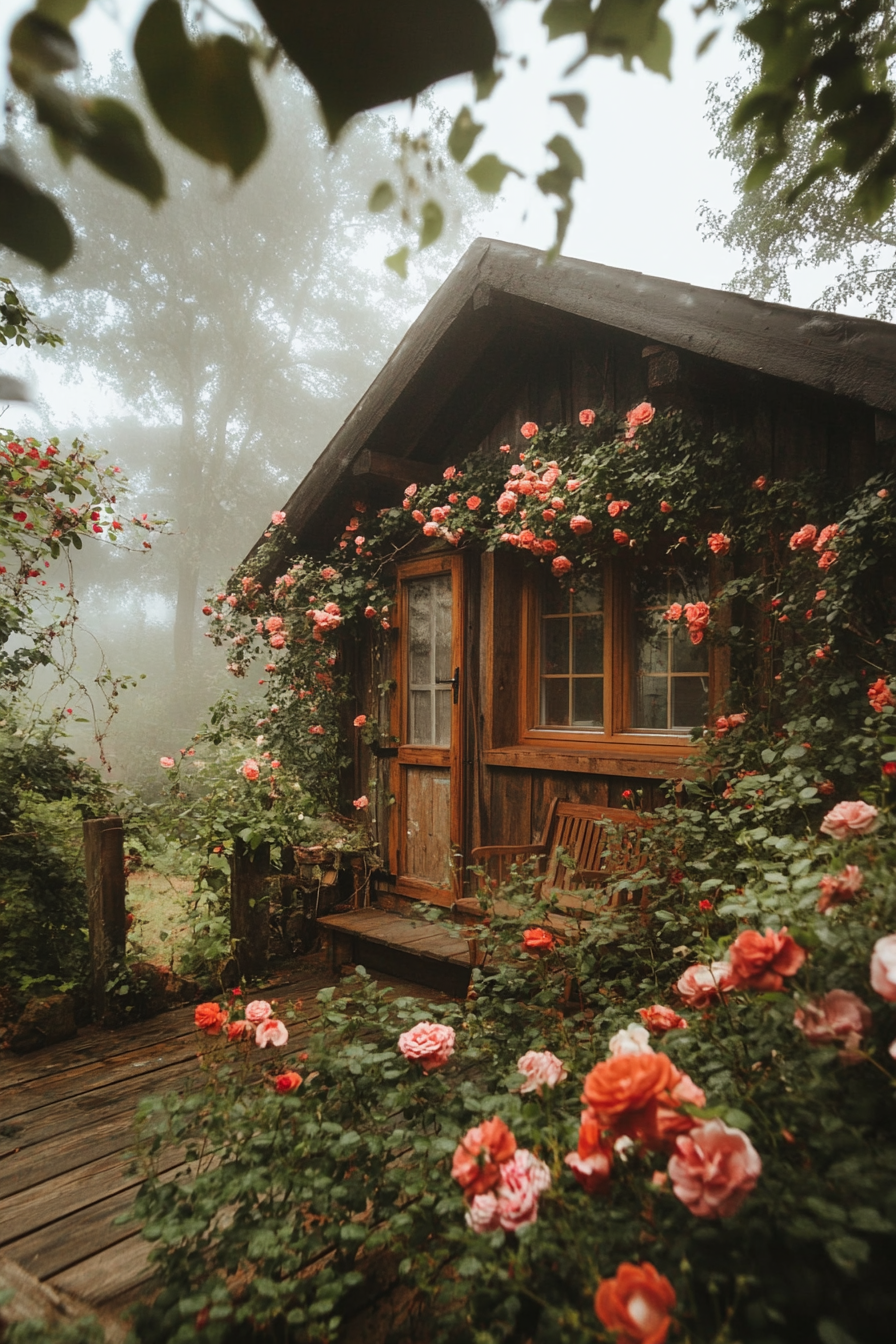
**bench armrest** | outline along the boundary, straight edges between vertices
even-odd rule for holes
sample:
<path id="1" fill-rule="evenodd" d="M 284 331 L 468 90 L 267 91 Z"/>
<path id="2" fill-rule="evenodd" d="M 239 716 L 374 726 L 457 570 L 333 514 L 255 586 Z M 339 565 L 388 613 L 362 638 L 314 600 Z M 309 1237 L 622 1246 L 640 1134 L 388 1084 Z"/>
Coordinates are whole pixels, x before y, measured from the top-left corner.
<path id="1" fill-rule="evenodd" d="M 478 847 L 472 850 L 470 857 L 474 863 L 494 857 L 533 856 L 543 856 L 547 853 L 545 845 L 503 845 Z"/>

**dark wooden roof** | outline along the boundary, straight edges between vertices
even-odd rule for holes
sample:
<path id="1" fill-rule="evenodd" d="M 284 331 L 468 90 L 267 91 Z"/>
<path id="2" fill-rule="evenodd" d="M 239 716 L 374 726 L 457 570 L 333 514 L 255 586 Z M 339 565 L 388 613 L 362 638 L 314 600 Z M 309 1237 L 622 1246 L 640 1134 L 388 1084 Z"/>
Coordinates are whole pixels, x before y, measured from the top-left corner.
<path id="1" fill-rule="evenodd" d="M 654 341 L 737 370 L 794 383 L 886 413 L 896 414 L 896 325 L 754 300 L 743 296 L 564 257 L 548 265 L 538 250 L 481 238 L 473 243 L 404 337 L 378 376 L 285 505 L 287 528 L 307 548 L 328 544 L 364 469 L 361 463 L 406 457 L 417 463 L 444 463 L 460 441 L 477 444 L 499 418 L 508 370 L 532 349 L 533 334 L 544 343 L 564 325 L 586 331 L 594 325 Z"/>

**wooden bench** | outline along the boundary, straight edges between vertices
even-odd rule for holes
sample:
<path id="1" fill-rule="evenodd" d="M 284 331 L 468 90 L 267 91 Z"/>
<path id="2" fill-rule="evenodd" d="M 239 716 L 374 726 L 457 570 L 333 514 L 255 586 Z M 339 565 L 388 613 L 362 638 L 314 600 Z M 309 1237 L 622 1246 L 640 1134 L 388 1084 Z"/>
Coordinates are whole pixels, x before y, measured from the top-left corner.
<path id="1" fill-rule="evenodd" d="M 629 810 L 553 800 L 550 805 L 540 843 L 477 846 L 471 853 L 472 864 L 483 870 L 479 878 L 480 891 L 494 893 L 509 878 L 513 866 L 533 861 L 537 892 L 542 896 L 557 896 L 561 911 L 597 909 L 597 903 L 578 897 L 577 892 L 598 889 L 626 874 L 635 874 L 646 865 L 640 847 L 644 829 L 652 824 L 650 820 Z M 481 924 L 485 911 L 478 895 L 457 901 L 451 911 L 456 921 L 469 926 Z M 479 951 L 475 937 L 468 940 L 471 962 L 478 965 Z M 610 897 L 610 904 L 618 905 L 622 899 L 619 891 Z M 514 913 L 509 905 L 498 913 Z"/>

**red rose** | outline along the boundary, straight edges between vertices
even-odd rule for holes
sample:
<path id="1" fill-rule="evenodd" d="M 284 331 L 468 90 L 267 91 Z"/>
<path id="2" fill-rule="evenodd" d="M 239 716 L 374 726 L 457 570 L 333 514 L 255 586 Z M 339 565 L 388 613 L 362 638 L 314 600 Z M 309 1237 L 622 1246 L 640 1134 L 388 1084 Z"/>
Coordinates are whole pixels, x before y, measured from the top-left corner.
<path id="1" fill-rule="evenodd" d="M 768 928 L 763 936 L 754 930 L 746 930 L 739 935 L 729 949 L 729 961 L 737 987 L 776 991 L 782 989 L 784 976 L 792 976 L 801 968 L 807 957 L 806 951 L 795 942 L 785 928 L 778 933 Z"/>
<path id="2" fill-rule="evenodd" d="M 671 1322 L 671 1312 L 676 1304 L 676 1293 L 671 1283 L 650 1264 L 637 1265 L 625 1262 L 618 1266 L 616 1277 L 601 1281 L 595 1296 L 595 1312 L 602 1324 L 610 1331 L 615 1333 L 615 1344 L 665 1344 Z"/>

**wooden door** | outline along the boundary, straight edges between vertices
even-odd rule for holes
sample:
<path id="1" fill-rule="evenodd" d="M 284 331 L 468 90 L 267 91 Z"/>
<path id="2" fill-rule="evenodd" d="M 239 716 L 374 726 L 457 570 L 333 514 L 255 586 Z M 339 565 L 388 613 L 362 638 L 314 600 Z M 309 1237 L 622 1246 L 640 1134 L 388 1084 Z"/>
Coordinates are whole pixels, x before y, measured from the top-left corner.
<path id="1" fill-rule="evenodd" d="M 399 573 L 400 649 L 398 673 L 400 714 L 398 759 L 397 834 L 398 888 L 404 894 L 444 905 L 459 897 L 463 871 L 462 735 L 460 678 L 463 674 L 463 565 L 461 556 L 446 555 L 418 560 L 402 566 Z"/>

